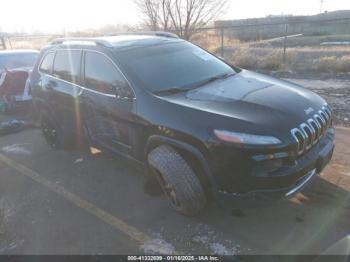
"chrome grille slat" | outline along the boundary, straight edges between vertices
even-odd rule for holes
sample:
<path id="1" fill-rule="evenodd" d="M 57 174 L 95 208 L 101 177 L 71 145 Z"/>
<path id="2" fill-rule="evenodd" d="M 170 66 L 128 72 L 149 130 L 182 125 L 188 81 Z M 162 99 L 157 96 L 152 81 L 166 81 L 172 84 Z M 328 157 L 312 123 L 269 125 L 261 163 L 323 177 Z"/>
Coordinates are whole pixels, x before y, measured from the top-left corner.
<path id="1" fill-rule="evenodd" d="M 329 109 L 323 106 L 322 109 L 325 114 L 326 114 L 327 118 L 327 120 L 329 120 L 331 116 Z"/>
<path id="2" fill-rule="evenodd" d="M 323 132 L 324 126 L 324 122 L 323 118 L 322 118 L 317 114 L 315 114 L 314 117 L 318 124 L 319 124 L 320 128 L 320 133 L 319 137 L 321 137 Z"/>
<path id="3" fill-rule="evenodd" d="M 291 133 L 293 137 L 294 137 L 298 144 L 298 149 L 297 147 L 298 154 L 303 152 L 304 151 L 305 139 L 304 133 L 299 130 L 298 128 L 295 128 L 291 130 Z M 300 136 L 297 135 L 299 134 Z"/>
<path id="4" fill-rule="evenodd" d="M 302 123 L 300 126 L 301 130 L 304 134 L 306 138 L 305 139 L 305 147 L 307 151 L 312 145 L 312 132 L 310 128 L 307 123 Z"/>
<path id="5" fill-rule="evenodd" d="M 326 131 L 331 125 L 332 119 L 331 115 L 331 111 L 327 105 L 325 106 L 310 118 L 304 122 L 299 125 L 298 127 L 291 129 L 291 133 L 293 137 L 297 143 L 297 152 L 299 156 L 308 150 L 320 140 Z"/>
<path id="6" fill-rule="evenodd" d="M 316 144 L 318 140 L 318 131 L 319 127 L 314 119 L 310 118 L 312 119 L 308 119 L 307 121 L 309 125 L 309 126 L 312 130 L 312 135 L 313 133 L 312 138 L 312 145 Z"/>

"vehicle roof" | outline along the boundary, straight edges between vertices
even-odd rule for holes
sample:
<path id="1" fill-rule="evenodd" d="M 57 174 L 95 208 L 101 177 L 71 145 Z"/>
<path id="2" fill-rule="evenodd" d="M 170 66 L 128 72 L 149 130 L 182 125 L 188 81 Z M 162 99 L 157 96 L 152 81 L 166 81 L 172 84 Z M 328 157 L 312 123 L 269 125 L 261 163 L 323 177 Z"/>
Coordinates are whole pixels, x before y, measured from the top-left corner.
<path id="1" fill-rule="evenodd" d="M 38 54 L 39 52 L 39 51 L 32 49 L 12 49 L 10 50 L 0 50 L 0 55 L 10 55 L 14 54 L 12 55 L 19 54 Z"/>

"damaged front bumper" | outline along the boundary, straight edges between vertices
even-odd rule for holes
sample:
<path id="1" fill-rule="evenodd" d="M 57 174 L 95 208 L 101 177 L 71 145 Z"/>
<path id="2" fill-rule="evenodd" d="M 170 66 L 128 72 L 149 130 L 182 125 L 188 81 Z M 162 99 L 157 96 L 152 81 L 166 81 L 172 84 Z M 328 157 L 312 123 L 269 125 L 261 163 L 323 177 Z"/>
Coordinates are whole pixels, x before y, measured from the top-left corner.
<path id="1" fill-rule="evenodd" d="M 228 207 L 241 208 L 265 205 L 269 205 L 276 201 L 291 198 L 297 193 L 301 191 L 314 180 L 317 176 L 324 168 L 328 164 L 332 157 L 334 148 L 334 134 L 330 134 L 325 136 L 322 142 L 302 157 L 296 161 L 294 165 L 284 170 L 284 173 L 274 177 L 268 177 L 267 179 L 273 183 L 278 180 L 295 178 L 293 185 L 270 188 L 258 189 L 242 193 L 229 192 L 227 191 L 218 189 L 215 193 L 216 198 L 220 204 Z"/>

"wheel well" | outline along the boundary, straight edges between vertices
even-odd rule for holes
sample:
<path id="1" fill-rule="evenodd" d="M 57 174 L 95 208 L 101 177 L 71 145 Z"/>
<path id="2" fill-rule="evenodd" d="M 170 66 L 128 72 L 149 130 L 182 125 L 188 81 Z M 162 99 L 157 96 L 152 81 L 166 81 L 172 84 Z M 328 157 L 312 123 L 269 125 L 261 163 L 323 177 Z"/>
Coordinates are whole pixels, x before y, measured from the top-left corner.
<path id="1" fill-rule="evenodd" d="M 202 185 L 205 189 L 208 189 L 210 186 L 210 182 L 201 163 L 194 154 L 189 151 L 186 150 L 181 148 L 177 148 L 173 147 L 185 160 L 190 166 L 198 177 Z"/>
<path id="2" fill-rule="evenodd" d="M 62 131 L 61 135 L 63 135 L 65 139 L 64 140 L 64 147 L 67 149 L 77 148 L 81 148 L 84 146 L 85 142 L 82 127 L 80 126 L 75 126 L 75 133 L 71 132 L 71 128 L 61 121 L 58 115 L 45 103 L 41 101 L 40 100 L 37 104 L 37 112 L 39 119 L 43 113 L 45 115 L 60 129 L 61 133 Z"/>
<path id="3" fill-rule="evenodd" d="M 157 139 L 147 143 L 145 154 L 145 163 L 148 165 L 147 157 L 148 153 L 158 146 L 165 145 L 169 146 L 179 153 L 184 160 L 188 163 L 198 177 L 203 187 L 206 191 L 211 187 L 210 179 L 210 174 L 208 174 L 209 170 L 205 168 L 202 162 L 206 160 L 204 157 L 199 151 L 193 148 L 193 146 L 185 144 L 183 142 L 164 139 Z M 199 159 L 198 154 L 201 154 L 202 161 Z M 199 152 L 194 153 L 195 150 Z"/>

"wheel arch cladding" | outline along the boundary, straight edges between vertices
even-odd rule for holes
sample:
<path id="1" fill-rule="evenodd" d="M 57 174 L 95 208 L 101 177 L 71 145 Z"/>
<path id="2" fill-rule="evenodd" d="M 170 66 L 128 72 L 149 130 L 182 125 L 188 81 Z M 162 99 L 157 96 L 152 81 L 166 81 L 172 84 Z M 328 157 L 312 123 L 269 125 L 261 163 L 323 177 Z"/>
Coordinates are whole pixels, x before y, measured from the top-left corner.
<path id="1" fill-rule="evenodd" d="M 167 145 L 171 147 L 177 151 L 188 163 L 195 172 L 199 178 L 203 186 L 208 187 L 208 186 L 216 188 L 216 183 L 213 177 L 206 159 L 201 151 L 189 144 L 175 139 L 158 135 L 153 135 L 148 138 L 145 148 L 144 153 L 145 162 L 147 165 L 147 157 L 148 153 L 158 146 L 163 145 Z"/>

